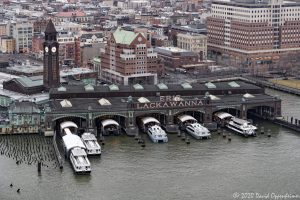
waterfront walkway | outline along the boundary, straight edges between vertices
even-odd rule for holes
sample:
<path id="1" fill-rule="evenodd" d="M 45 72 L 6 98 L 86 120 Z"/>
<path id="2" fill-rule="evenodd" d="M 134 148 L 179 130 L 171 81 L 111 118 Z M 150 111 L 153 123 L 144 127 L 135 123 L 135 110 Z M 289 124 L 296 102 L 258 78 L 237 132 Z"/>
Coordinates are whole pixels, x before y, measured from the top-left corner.
<path id="1" fill-rule="evenodd" d="M 288 93 L 300 96 L 300 90 L 298 89 L 289 87 L 274 83 L 268 81 L 263 79 L 247 76 L 245 77 L 240 77 L 240 79 L 246 81 L 246 82 L 254 84 L 261 87 L 265 87 L 277 90 Z"/>

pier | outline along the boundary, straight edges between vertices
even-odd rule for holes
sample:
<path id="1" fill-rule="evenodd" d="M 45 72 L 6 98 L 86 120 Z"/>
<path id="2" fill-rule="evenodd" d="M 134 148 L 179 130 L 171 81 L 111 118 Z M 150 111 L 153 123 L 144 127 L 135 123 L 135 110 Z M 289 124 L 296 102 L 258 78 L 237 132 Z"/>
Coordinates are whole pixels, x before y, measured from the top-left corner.
<path id="1" fill-rule="evenodd" d="M 300 90 L 295 88 L 292 88 L 285 86 L 274 83 L 264 80 L 257 78 L 246 76 L 248 77 L 240 77 L 239 79 L 249 83 L 251 83 L 261 87 L 265 87 L 280 91 L 295 95 L 300 96 Z"/>
<path id="2" fill-rule="evenodd" d="M 56 131 L 53 136 L 53 142 L 52 140 L 54 148 L 56 157 L 58 162 L 59 168 L 62 169 L 63 167 L 64 162 L 64 158 L 62 157 L 57 144 L 58 141 L 56 135 Z"/>
<path id="3" fill-rule="evenodd" d="M 293 124 L 293 121 L 291 122 L 285 120 L 279 119 L 273 119 L 275 120 L 270 120 L 274 123 L 282 126 L 289 129 L 296 131 L 300 133 L 300 123 L 299 123 L 300 121 L 297 120 L 297 118 Z"/>

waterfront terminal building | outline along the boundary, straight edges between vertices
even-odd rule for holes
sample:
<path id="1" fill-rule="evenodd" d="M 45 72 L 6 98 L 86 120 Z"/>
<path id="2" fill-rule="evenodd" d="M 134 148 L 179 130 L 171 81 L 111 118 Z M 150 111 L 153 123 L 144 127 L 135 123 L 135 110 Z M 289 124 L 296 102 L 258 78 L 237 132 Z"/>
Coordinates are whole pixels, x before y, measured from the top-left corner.
<path id="1" fill-rule="evenodd" d="M 118 122 L 128 135 L 133 135 L 137 133 L 138 129 L 138 124 L 141 118 L 147 116 L 152 116 L 159 120 L 167 132 L 177 132 L 177 117 L 181 114 L 187 114 L 191 115 L 210 128 L 215 128 L 215 123 L 213 123 L 213 116 L 216 111 L 225 111 L 245 119 L 252 113 L 268 117 L 275 118 L 281 116 L 281 100 L 277 98 L 265 94 L 264 89 L 254 85 L 237 80 L 237 81 L 199 83 L 191 84 L 187 83 L 176 85 L 166 85 L 162 83 L 154 85 L 142 85 L 138 84 L 127 86 L 118 86 L 113 84 L 108 86 L 94 86 L 90 85 L 82 86 L 62 86 L 58 88 L 52 88 L 50 91 L 50 102 L 48 111 L 45 114 L 45 133 L 51 135 L 63 120 L 70 120 L 76 123 L 84 130 L 94 130 L 95 133 L 99 133 L 101 121 L 105 119 L 113 119 Z"/>

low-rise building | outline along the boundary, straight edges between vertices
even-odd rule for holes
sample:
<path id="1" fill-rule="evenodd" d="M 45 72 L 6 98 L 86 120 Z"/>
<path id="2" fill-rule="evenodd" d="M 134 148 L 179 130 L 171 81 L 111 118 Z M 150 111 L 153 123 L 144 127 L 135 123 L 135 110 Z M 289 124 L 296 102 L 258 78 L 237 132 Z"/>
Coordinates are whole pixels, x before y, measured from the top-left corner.
<path id="1" fill-rule="evenodd" d="M 177 46 L 180 48 L 188 50 L 196 53 L 199 55 L 199 59 L 202 60 L 206 60 L 207 58 L 207 36 L 200 34 L 184 34 L 181 33 L 177 34 Z"/>
<path id="2" fill-rule="evenodd" d="M 182 65 L 192 64 L 196 64 L 199 63 L 198 54 L 184 49 L 181 49 L 177 47 L 157 47 L 153 50 L 157 53 L 158 57 L 162 59 L 162 63 L 163 62 L 165 67 L 172 68 L 174 69 L 182 67 Z"/>

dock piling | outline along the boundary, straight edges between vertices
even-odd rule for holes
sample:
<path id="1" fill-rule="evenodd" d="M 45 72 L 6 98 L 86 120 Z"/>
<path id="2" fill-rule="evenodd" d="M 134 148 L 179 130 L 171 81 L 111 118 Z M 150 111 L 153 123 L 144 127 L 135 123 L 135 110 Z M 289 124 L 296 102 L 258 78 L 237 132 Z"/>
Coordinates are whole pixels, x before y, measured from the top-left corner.
<path id="1" fill-rule="evenodd" d="M 264 127 L 262 125 L 261 129 L 260 133 L 261 131 L 261 134 L 264 134 Z"/>
<path id="2" fill-rule="evenodd" d="M 39 172 L 41 172 L 41 162 L 39 161 L 37 165 L 38 171 Z"/>
<path id="3" fill-rule="evenodd" d="M 270 137 L 271 137 L 271 130 L 269 128 L 268 131 L 267 136 Z"/>

